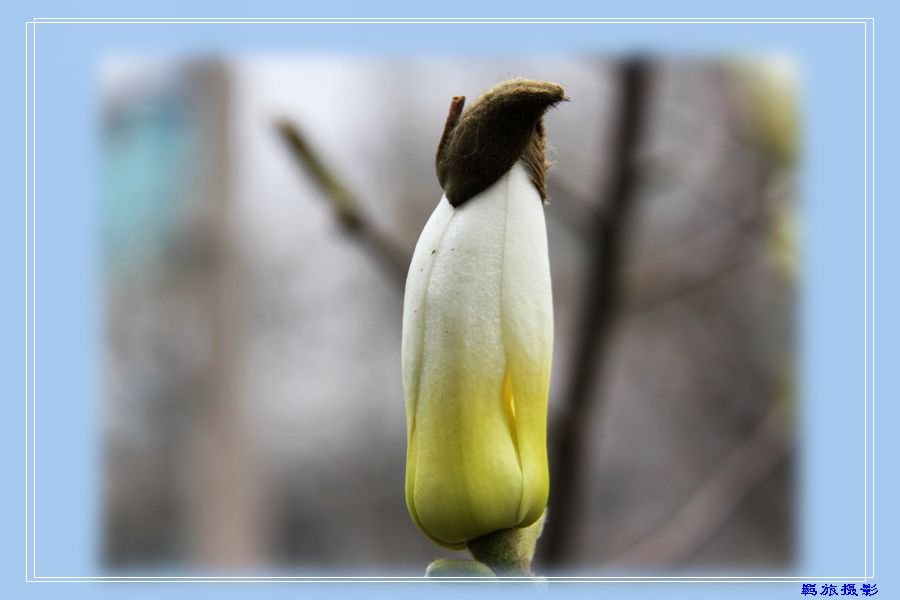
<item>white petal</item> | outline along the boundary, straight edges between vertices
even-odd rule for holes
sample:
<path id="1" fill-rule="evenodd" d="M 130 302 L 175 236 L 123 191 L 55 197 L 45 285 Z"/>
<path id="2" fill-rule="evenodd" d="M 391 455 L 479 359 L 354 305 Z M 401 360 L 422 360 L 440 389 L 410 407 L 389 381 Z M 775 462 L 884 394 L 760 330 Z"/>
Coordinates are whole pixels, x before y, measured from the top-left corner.
<path id="1" fill-rule="evenodd" d="M 453 210 L 444 197 L 427 223 L 414 253 L 404 298 L 403 369 L 410 443 L 407 486 L 416 498 L 409 507 L 418 525 L 445 543 L 515 525 L 546 502 L 546 393 L 552 337 L 552 312 L 543 207 L 538 193 L 519 164 L 487 190 Z M 524 428 L 518 428 L 503 398 L 507 384 L 523 403 Z M 527 466 L 522 464 L 519 454 L 520 438 L 542 448 L 526 451 Z M 523 471 L 538 474 L 534 483 L 523 486 Z M 455 523 L 470 524 L 472 532 L 461 531 Z"/>
<path id="2" fill-rule="evenodd" d="M 517 192 L 511 193 L 507 219 L 502 298 L 503 343 L 507 360 L 507 375 L 515 409 L 515 435 L 523 477 L 523 488 L 518 517 L 521 525 L 529 525 L 539 518 L 546 505 L 549 488 L 546 446 L 547 404 L 552 356 L 553 334 L 552 295 L 544 210 L 538 194 L 524 169 L 517 167 L 510 172 L 510 188 Z"/>
<path id="3" fill-rule="evenodd" d="M 415 412 L 415 400 L 418 395 L 418 391 L 425 332 L 424 322 L 426 293 L 436 252 L 442 238 L 449 223 L 456 213 L 445 197 L 440 201 L 424 227 L 413 254 L 405 288 L 402 327 L 402 369 L 408 427 L 409 432 Z"/>

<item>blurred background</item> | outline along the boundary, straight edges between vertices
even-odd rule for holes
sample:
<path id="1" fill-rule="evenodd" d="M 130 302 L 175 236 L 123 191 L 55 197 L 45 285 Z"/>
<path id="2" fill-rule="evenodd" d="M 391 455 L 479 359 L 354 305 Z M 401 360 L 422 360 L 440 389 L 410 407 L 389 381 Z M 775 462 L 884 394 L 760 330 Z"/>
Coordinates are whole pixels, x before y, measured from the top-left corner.
<path id="1" fill-rule="evenodd" d="M 113 57 L 102 64 L 101 198 L 105 316 L 104 562 L 112 569 L 286 569 L 296 573 L 419 575 L 434 557 L 454 554 L 430 544 L 414 527 L 404 505 L 405 420 L 400 371 L 400 330 L 403 284 L 412 247 L 441 194 L 434 172 L 434 153 L 452 95 L 474 98 L 498 80 L 520 76 L 562 83 L 571 99 L 544 118 L 551 148 L 547 216 L 556 326 L 549 432 L 552 487 L 548 522 L 536 556 L 536 570 L 543 574 L 787 569 L 794 549 L 794 459 L 795 300 L 798 274 L 797 155 L 797 72 L 785 58 L 698 60 L 600 57 L 415 59 L 309 56 L 167 59 Z"/>

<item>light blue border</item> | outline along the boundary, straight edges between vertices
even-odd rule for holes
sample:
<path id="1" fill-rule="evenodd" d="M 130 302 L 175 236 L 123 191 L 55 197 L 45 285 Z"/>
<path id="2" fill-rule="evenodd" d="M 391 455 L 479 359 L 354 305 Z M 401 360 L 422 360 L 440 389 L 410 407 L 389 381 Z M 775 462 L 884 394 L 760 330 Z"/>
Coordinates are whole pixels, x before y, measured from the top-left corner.
<path id="1" fill-rule="evenodd" d="M 38 429 L 33 461 L 40 465 L 36 513 L 40 514 L 38 576 L 98 572 L 89 548 L 96 542 L 97 436 L 97 313 L 92 151 L 95 113 L 91 62 L 108 50 L 143 52 L 258 52 L 298 50 L 355 53 L 457 53 L 463 37 L 469 54 L 611 52 L 633 49 L 697 55 L 739 52 L 789 53 L 804 66 L 806 169 L 804 179 L 806 278 L 803 292 L 804 408 L 800 415 L 802 456 L 801 481 L 802 560 L 797 571 L 801 575 L 862 576 L 864 556 L 871 575 L 873 552 L 862 553 L 871 540 L 873 494 L 861 495 L 872 483 L 872 437 L 862 438 L 873 417 L 860 388 L 865 384 L 871 400 L 873 349 L 891 341 L 872 335 L 874 250 L 895 243 L 893 236 L 875 240 L 870 147 L 872 143 L 871 95 L 860 92 L 872 84 L 872 60 L 865 72 L 865 40 L 847 24 L 667 24 L 489 25 L 485 24 L 267 25 L 190 25 L 129 26 L 43 23 L 38 25 L 38 76 L 35 186 L 37 190 L 34 219 L 39 224 L 32 264 L 38 267 L 35 313 L 39 315 L 28 352 L 37 348 L 35 376 Z M 7 328 L 13 338 L 23 338 L 24 231 L 11 227 L 3 263 L 21 292 L 4 313 L 19 314 L 19 325 Z M 3 463 L 23 478 L 23 406 L 10 403 L 10 446 Z M 25 398 L 22 344 L 9 352 L 9 387 Z M 23 533 L 21 497 L 4 505 L 15 530 Z M 22 145 L 18 157 L 10 151 L 8 165 L 18 165 L 19 199 L 24 195 Z M 23 101 L 11 104 L 4 118 L 18 113 L 19 125 L 9 130 L 23 135 Z M 26 570 L 21 544 L 4 563 L 20 565 L 18 577 L 23 581 Z M 616 587 L 637 594 L 670 586 L 618 583 Z M 690 594 L 723 593 L 720 585 L 690 584 Z M 24 206 L 12 207 L 9 224 L 26 222 Z M 19 75 L 25 77 L 21 28 L 18 37 Z M 799 585 L 768 584 L 783 592 L 799 594 Z M 732 585 L 727 593 L 759 593 Z M 568 593 L 583 587 L 565 584 Z M 216 595 L 230 592 L 215 585 Z M 871 520 L 863 522 L 864 504 Z M 879 513 L 880 532 L 886 516 Z M 888 295 L 897 295 L 888 281 Z M 587 593 L 608 593 L 602 587 Z"/>

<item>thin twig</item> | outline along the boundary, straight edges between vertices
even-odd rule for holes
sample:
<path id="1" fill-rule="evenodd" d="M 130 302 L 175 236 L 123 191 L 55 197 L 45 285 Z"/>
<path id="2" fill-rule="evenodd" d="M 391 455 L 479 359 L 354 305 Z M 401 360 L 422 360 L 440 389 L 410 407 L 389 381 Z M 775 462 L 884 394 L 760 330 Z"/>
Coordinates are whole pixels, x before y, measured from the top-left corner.
<path id="1" fill-rule="evenodd" d="M 626 266 L 629 295 L 625 302 L 629 316 L 659 307 L 680 299 L 704 288 L 737 271 L 757 256 L 760 249 L 759 234 L 772 225 L 773 209 L 765 202 L 775 166 L 769 161 L 760 161 L 756 166 L 755 185 L 750 193 L 745 193 L 748 202 L 736 203 L 745 206 L 749 203 L 749 210 L 740 216 L 735 209 L 708 223 L 701 229 L 649 257 L 642 258 L 635 265 Z M 690 258 L 709 254 L 702 250 L 704 244 L 712 246 L 708 240 L 727 240 L 731 249 L 716 257 L 715 263 L 701 271 L 696 268 L 696 259 Z M 685 265 L 687 270 L 695 273 L 679 277 L 679 281 L 672 281 L 673 275 L 679 275 L 672 264 Z"/>
<path id="2" fill-rule="evenodd" d="M 329 202 L 338 221 L 347 233 L 370 251 L 372 256 L 390 279 L 403 288 L 411 254 L 400 249 L 392 238 L 375 227 L 366 216 L 356 195 L 349 190 L 326 165 L 320 154 L 314 150 L 312 146 L 296 125 L 283 119 L 276 123 L 277 130 L 290 149 L 293 157 L 311 178 Z"/>
<path id="3" fill-rule="evenodd" d="M 547 530 L 541 545 L 543 563 L 552 568 L 565 562 L 567 552 L 575 545 L 578 478 L 583 473 L 584 453 L 589 411 L 597 367 L 603 360 L 619 303 L 623 246 L 627 237 L 636 185 L 636 164 L 638 148 L 645 120 L 650 67 L 645 60 L 636 58 L 625 61 L 620 68 L 621 90 L 615 131 L 610 156 L 614 157 L 608 185 L 597 204 L 605 209 L 596 217 L 595 233 L 591 238 L 590 263 L 593 267 L 581 309 L 580 333 L 576 340 L 563 415 L 552 437 L 552 451 L 553 473 Z"/>
<path id="4" fill-rule="evenodd" d="M 657 286 L 663 289 L 655 289 L 628 300 L 625 309 L 629 317 L 641 313 L 661 307 L 697 292 L 735 272 L 743 266 L 749 263 L 755 254 L 755 248 L 751 247 L 719 261 L 716 265 L 706 271 L 687 280 L 674 284 Z"/>
<path id="5" fill-rule="evenodd" d="M 768 479 L 787 457 L 790 447 L 782 430 L 780 405 L 774 403 L 767 415 L 753 432 L 718 463 L 710 474 L 668 522 L 658 529 L 656 534 L 615 558 L 610 564 L 645 567 L 674 565 L 688 558 L 720 529 L 751 492 Z"/>

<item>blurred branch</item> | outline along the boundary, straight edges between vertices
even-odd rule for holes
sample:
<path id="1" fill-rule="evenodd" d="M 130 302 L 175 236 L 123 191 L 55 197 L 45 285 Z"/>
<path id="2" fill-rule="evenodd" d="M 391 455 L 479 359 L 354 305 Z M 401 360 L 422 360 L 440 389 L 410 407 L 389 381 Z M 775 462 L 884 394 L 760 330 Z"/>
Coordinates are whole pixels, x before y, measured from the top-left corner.
<path id="1" fill-rule="evenodd" d="M 339 223 L 343 226 L 344 230 L 360 244 L 368 249 L 386 274 L 390 278 L 402 288 L 404 284 L 411 255 L 399 248 L 395 241 L 388 235 L 376 228 L 366 216 L 356 195 L 351 192 L 328 167 L 320 154 L 316 152 L 298 127 L 285 118 L 276 123 L 277 130 L 290 149 L 293 157 L 317 186 L 329 202 Z"/>
<path id="2" fill-rule="evenodd" d="M 696 200 L 695 205 L 688 216 L 689 226 L 684 228 L 675 240 L 652 252 L 653 257 L 666 255 L 686 243 L 692 243 L 697 238 L 723 226 L 729 226 L 736 222 L 750 223 L 759 217 L 759 213 L 765 209 L 763 198 L 758 182 L 762 180 L 761 175 L 752 181 L 737 182 L 738 189 L 725 192 L 716 186 L 716 181 L 735 182 L 745 172 L 751 168 L 760 173 L 761 167 L 758 160 L 749 166 L 746 162 L 752 157 L 746 157 L 739 163 L 725 163 L 716 165 L 714 179 L 697 181 L 671 181 L 664 183 L 668 187 L 677 186 L 683 191 L 672 202 L 687 202 L 692 199 Z M 638 260 L 646 260 L 650 257 L 642 257 Z"/>
<path id="3" fill-rule="evenodd" d="M 596 216 L 594 224 L 595 232 L 590 238 L 590 264 L 593 268 L 585 289 L 574 352 L 562 416 L 552 438 L 553 473 L 548 524 L 540 549 L 544 563 L 552 567 L 565 562 L 567 551 L 576 546 L 575 539 L 578 530 L 576 498 L 583 469 L 589 410 L 597 366 L 604 360 L 618 306 L 621 285 L 622 255 L 629 228 L 637 181 L 636 162 L 639 143 L 646 118 L 647 90 L 650 77 L 650 65 L 642 59 L 635 58 L 624 61 L 619 68 L 621 91 L 610 156 L 614 157 L 607 188 L 603 190 L 596 205 L 604 208 Z"/>
<path id="4" fill-rule="evenodd" d="M 670 566 L 683 561 L 693 554 L 721 528 L 749 495 L 770 477 L 786 458 L 790 447 L 782 430 L 780 405 L 774 403 L 766 416 L 754 431 L 718 462 L 709 475 L 667 523 L 658 528 L 656 534 L 615 558 L 610 564 L 649 567 Z"/>
<path id="5" fill-rule="evenodd" d="M 774 170 L 769 161 L 760 161 L 756 166 L 756 177 L 752 178 L 750 189 L 740 193 L 741 201 L 734 203 L 739 207 L 730 209 L 687 236 L 629 267 L 626 287 L 632 296 L 626 301 L 629 314 L 649 310 L 679 299 L 715 283 L 734 272 L 751 260 L 757 250 L 758 234 L 770 225 L 773 210 L 766 202 Z M 717 256 L 711 266 L 702 269 L 703 259 L 714 254 L 701 248 L 704 241 L 710 249 L 717 249 L 721 256 Z M 743 206 L 743 199 L 754 202 L 750 207 Z M 685 265 L 681 272 L 672 265 Z"/>
<path id="6" fill-rule="evenodd" d="M 683 135 L 694 135 L 705 138 L 714 136 L 720 148 L 705 172 L 705 177 L 684 177 L 683 173 L 666 168 L 669 161 L 680 162 L 681 156 L 656 155 L 648 158 L 647 189 L 651 193 L 663 188 L 680 190 L 679 194 L 668 202 L 678 203 L 685 202 L 693 204 L 687 223 L 676 239 L 644 256 L 638 258 L 641 267 L 649 261 L 668 257 L 685 246 L 693 245 L 700 238 L 723 228 L 743 224 L 750 234 L 759 231 L 755 227 L 770 208 L 766 193 L 775 171 L 772 161 L 755 145 L 740 139 L 734 126 L 738 120 L 725 94 L 722 68 L 713 68 L 715 96 L 728 116 L 721 124 L 712 126 L 708 115 L 699 113 L 693 104 L 661 103 L 658 108 L 660 112 L 659 118 L 673 123 L 685 122 Z"/>
<path id="7" fill-rule="evenodd" d="M 686 280 L 675 283 L 664 283 L 651 286 L 649 290 L 641 292 L 627 302 L 627 311 L 629 315 L 654 309 L 687 296 L 716 283 L 736 271 L 750 260 L 754 254 L 754 248 L 750 248 L 743 251 L 733 253 L 733 255 L 721 260 L 711 268 Z M 649 280 L 653 277 L 648 276 L 641 278 Z"/>

